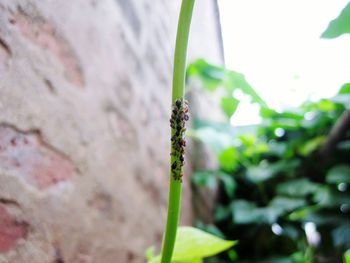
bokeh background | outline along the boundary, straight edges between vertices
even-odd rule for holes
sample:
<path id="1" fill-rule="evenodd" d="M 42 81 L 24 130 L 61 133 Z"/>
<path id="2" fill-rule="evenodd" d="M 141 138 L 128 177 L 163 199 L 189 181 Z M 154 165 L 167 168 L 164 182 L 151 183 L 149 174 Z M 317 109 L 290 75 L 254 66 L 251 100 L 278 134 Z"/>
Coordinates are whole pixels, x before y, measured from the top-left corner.
<path id="1" fill-rule="evenodd" d="M 73 263 L 146 262 L 144 251 L 153 244 L 159 252 L 165 223 L 168 186 L 172 61 L 180 1 L 114 0 L 78 0 L 72 1 L 0 0 L 0 263 Z M 240 241 L 233 249 L 206 260 L 213 263 L 234 262 L 300 263 L 333 262 L 349 262 L 350 234 L 349 209 L 350 199 L 350 83 L 350 6 L 347 0 L 304 1 L 248 0 L 198 0 L 195 6 L 189 43 L 186 96 L 191 106 L 191 121 L 187 134 L 188 140 L 182 205 L 181 224 L 195 226 L 223 238 Z"/>

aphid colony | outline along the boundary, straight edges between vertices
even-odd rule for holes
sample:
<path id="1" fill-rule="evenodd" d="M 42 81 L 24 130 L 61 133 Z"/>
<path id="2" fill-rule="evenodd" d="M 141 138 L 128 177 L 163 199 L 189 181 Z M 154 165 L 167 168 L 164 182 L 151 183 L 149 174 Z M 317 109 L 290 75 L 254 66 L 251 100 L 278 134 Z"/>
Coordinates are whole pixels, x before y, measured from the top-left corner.
<path id="1" fill-rule="evenodd" d="M 173 177 L 176 180 L 182 181 L 182 168 L 184 164 L 184 151 L 186 144 L 186 142 L 184 138 L 184 134 L 186 130 L 185 125 L 185 121 L 189 120 L 188 110 L 188 102 L 182 99 L 177 99 L 174 104 L 172 109 L 172 113 L 170 121 L 170 125 L 172 129 L 172 135 L 171 140 L 172 148 L 171 153 L 173 162 L 171 166 L 171 169 Z"/>

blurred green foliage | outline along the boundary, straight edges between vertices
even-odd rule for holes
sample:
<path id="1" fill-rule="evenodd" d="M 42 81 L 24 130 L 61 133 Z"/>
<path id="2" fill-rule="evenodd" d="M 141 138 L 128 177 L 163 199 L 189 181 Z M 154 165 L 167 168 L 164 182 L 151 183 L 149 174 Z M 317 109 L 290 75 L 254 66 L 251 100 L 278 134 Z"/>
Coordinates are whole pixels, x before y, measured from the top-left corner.
<path id="1" fill-rule="evenodd" d="M 335 38 L 341 35 L 346 33 L 350 33 L 350 1 L 346 6 L 341 12 L 338 17 L 330 22 L 326 30 L 322 33 L 321 37 L 324 38 Z"/>
<path id="2" fill-rule="evenodd" d="M 315 102 L 305 102 L 300 107 L 279 112 L 270 108 L 245 80 L 244 75 L 212 65 L 203 60 L 198 60 L 189 66 L 188 78 L 197 77 L 203 82 L 203 87 L 212 92 L 221 89 L 227 92 L 221 93 L 226 102 L 218 105 L 228 118 L 226 123 L 212 123 L 207 121 L 195 120 L 191 136 L 211 146 L 216 153 L 219 166 L 217 170 L 205 171 L 196 171 L 192 177 L 192 181 L 195 185 L 215 188 L 219 183 L 222 189 L 215 213 L 215 225 L 208 226 L 199 223 L 198 227 L 225 238 L 240 240 L 235 252 L 228 252 L 218 260 L 208 262 L 266 262 L 274 263 L 291 262 L 301 263 L 320 262 L 319 258 L 330 258 L 331 262 L 340 262 L 346 249 L 350 248 L 350 136 L 348 132 L 345 138 L 341 138 L 330 154 L 323 157 L 320 150 L 339 117 L 350 107 L 350 95 L 349 84 L 345 84 L 334 98 L 325 99 Z M 228 121 L 234 113 L 239 102 L 234 96 L 234 89 L 239 89 L 251 97 L 252 103 L 257 103 L 260 107 L 261 124 L 255 126 L 233 128 Z M 305 229 L 308 222 L 314 223 L 316 227 L 311 234 L 308 241 Z"/>
<path id="3" fill-rule="evenodd" d="M 228 120 L 224 123 L 215 123 L 204 120 L 194 120 L 192 130 L 189 135 L 211 146 L 217 156 L 218 169 L 208 171 L 196 171 L 192 177 L 193 184 L 202 187 L 216 188 L 219 184 L 219 198 L 216 206 L 213 224 L 208 225 L 198 222 L 197 227 L 223 238 L 240 240 L 236 248 L 208 261 L 208 263 L 228 262 L 305 263 L 328 262 L 350 262 L 350 132 L 349 127 L 350 119 L 350 83 L 343 84 L 336 96 L 331 98 L 305 102 L 297 108 L 291 108 L 280 112 L 270 108 L 247 81 L 243 74 L 210 64 L 204 60 L 197 60 L 188 67 L 187 78 L 198 78 L 209 92 L 221 91 L 221 100 L 218 105 Z M 251 103 L 256 103 L 260 107 L 261 124 L 243 127 L 232 127 L 229 121 L 239 105 L 236 89 L 251 97 Z M 346 33 L 350 33 L 350 2 L 330 24 L 322 34 L 321 38 L 334 38 Z M 338 132 L 343 121 L 347 129 Z"/>

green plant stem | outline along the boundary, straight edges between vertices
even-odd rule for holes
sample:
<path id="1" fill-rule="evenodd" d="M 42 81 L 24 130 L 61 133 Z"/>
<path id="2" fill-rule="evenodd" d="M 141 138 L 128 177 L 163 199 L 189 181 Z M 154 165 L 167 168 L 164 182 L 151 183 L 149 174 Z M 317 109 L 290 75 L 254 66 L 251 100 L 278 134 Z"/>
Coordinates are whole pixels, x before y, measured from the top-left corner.
<path id="1" fill-rule="evenodd" d="M 184 97 L 185 83 L 185 72 L 187 48 L 189 32 L 193 8 L 194 4 L 194 0 L 183 0 L 182 2 L 178 24 L 176 42 L 174 60 L 172 95 L 172 106 L 177 99 L 181 99 Z M 165 232 L 163 240 L 163 246 L 161 254 L 161 263 L 170 263 L 174 248 L 179 217 L 181 198 L 182 183 L 181 180 L 176 180 L 171 169 L 170 170 L 170 176 L 167 220 Z M 174 162 L 177 157 L 172 156 L 170 165 Z M 171 130 L 172 135 L 175 133 L 174 129 Z"/>

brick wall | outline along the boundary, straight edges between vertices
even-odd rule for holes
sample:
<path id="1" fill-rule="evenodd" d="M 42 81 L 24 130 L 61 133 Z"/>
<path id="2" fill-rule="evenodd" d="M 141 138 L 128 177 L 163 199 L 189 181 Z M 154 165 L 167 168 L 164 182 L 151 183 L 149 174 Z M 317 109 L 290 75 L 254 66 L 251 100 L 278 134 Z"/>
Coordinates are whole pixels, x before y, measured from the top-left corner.
<path id="1" fill-rule="evenodd" d="M 0 262 L 18 263 L 85 262 L 143 262 L 144 249 L 153 244 L 160 244 L 166 215 L 169 133 L 168 121 L 169 117 L 172 59 L 178 13 L 180 1 L 146 0 L 77 0 L 73 1 L 53 0 L 0 0 Z M 218 34 L 214 0 L 200 0 L 197 4 L 190 46 L 190 59 L 207 54 L 213 60 L 220 61 L 222 56 Z M 188 184 L 185 188 L 182 223 L 189 224 L 191 219 L 190 194 Z"/>

